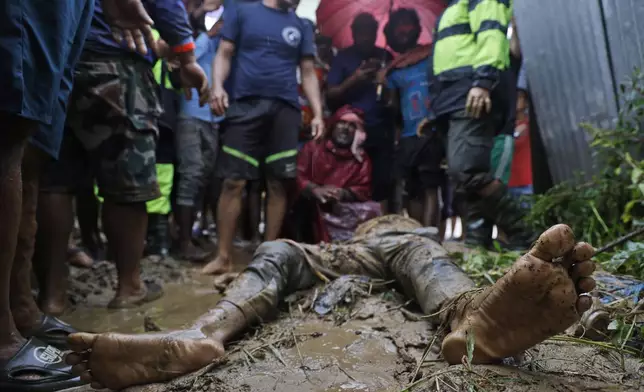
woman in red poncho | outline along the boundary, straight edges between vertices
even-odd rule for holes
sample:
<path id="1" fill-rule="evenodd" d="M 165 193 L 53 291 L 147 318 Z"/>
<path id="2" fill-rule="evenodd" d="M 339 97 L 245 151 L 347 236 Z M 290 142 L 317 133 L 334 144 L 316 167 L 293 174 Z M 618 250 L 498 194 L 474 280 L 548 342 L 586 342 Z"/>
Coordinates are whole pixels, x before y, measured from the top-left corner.
<path id="1" fill-rule="evenodd" d="M 328 131 L 327 138 L 319 142 L 312 141 L 307 143 L 299 153 L 297 163 L 297 183 L 300 196 L 300 213 L 313 210 L 313 238 L 314 242 L 341 240 L 345 240 L 351 237 L 357 225 L 380 214 L 379 204 L 371 202 L 371 162 L 359 147 L 365 138 L 362 114 L 360 110 L 346 106 L 339 109 L 327 122 Z"/>

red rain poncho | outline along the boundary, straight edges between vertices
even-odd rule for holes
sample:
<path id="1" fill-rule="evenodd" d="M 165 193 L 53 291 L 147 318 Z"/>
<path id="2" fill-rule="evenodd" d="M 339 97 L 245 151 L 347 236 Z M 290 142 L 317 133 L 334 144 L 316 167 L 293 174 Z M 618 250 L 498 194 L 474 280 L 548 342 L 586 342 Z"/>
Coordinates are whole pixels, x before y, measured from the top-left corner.
<path id="1" fill-rule="evenodd" d="M 320 186 L 333 186 L 350 191 L 355 198 L 353 202 L 365 202 L 371 199 L 371 173 L 372 167 L 370 159 L 358 148 L 357 143 L 353 143 L 352 149 L 344 149 L 336 147 L 331 139 L 331 132 L 337 122 L 341 120 L 353 122 L 357 125 L 356 138 L 363 141 L 364 137 L 361 111 L 345 106 L 337 111 L 331 118 L 327 120 L 328 134 L 327 138 L 319 142 L 313 141 L 307 143 L 298 154 L 297 165 L 297 183 L 299 192 L 304 191 L 310 183 Z M 316 222 L 316 241 L 329 241 L 330 237 L 326 225 L 321 216 L 322 211 L 319 204 Z"/>

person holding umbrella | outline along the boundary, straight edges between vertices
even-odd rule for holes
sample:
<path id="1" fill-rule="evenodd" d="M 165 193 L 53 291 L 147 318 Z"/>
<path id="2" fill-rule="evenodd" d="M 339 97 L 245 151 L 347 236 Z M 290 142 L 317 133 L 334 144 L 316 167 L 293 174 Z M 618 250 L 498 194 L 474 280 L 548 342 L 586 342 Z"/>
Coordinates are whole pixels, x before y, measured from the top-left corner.
<path id="1" fill-rule="evenodd" d="M 458 0 L 450 3 L 438 20 L 434 33 L 434 51 L 430 65 L 429 84 L 431 107 L 434 114 L 432 118 L 439 129 L 447 134 L 448 173 L 456 185 L 456 192 L 463 195 L 467 208 L 475 208 L 482 213 L 484 218 L 494 222 L 508 237 L 507 243 L 501 244 L 510 249 L 525 249 L 531 244 L 532 238 L 523 220 L 524 212 L 516 200 L 512 198 L 504 184 L 493 177 L 490 167 L 490 157 L 497 129 L 503 126 L 505 89 L 499 87 L 503 73 L 510 67 L 510 52 L 507 31 L 512 15 L 512 0 Z"/>

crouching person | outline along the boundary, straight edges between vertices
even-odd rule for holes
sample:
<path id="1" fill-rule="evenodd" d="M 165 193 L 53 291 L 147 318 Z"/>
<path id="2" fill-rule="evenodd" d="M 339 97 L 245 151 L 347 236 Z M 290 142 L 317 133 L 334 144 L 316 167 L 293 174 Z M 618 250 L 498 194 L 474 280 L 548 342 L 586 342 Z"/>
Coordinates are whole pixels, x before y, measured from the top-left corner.
<path id="1" fill-rule="evenodd" d="M 356 226 L 365 221 L 381 214 L 379 204 L 370 201 L 371 195 L 372 168 L 370 158 L 361 150 L 360 145 L 365 139 L 362 111 L 345 105 L 337 111 L 328 122 L 328 136 L 320 142 L 314 141 L 308 142 L 299 153 L 297 163 L 297 185 L 301 196 L 296 208 L 297 212 L 296 216 L 307 216 L 303 223 L 309 227 L 303 227 L 303 231 L 310 233 L 308 241 L 325 242 L 351 239 Z"/>

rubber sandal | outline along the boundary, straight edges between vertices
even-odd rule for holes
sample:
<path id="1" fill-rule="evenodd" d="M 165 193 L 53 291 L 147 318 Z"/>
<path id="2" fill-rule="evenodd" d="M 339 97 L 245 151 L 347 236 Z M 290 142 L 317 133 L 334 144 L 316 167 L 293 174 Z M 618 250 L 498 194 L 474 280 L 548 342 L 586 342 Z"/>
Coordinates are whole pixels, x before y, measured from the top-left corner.
<path id="1" fill-rule="evenodd" d="M 63 349 L 67 349 L 67 337 L 71 334 L 79 332 L 79 331 L 61 320 L 52 316 L 42 315 L 40 324 L 23 335 L 27 338 L 34 337 L 39 339 L 41 341 L 56 347 Z"/>
<path id="2" fill-rule="evenodd" d="M 110 309 L 123 309 L 134 308 L 142 305 L 156 300 L 162 297 L 164 293 L 163 288 L 158 284 L 151 282 L 145 282 L 146 291 L 144 295 L 139 298 L 131 298 L 126 300 L 114 298 L 107 306 Z"/>
<path id="3" fill-rule="evenodd" d="M 71 374 L 71 366 L 66 364 L 64 360 L 64 353 L 56 348 L 32 337 L 23 346 L 10 360 L 3 364 L 0 373 L 0 391 L 5 392 L 52 392 L 75 387 L 86 384 L 76 377 Z M 36 379 L 21 378 L 21 376 L 31 376 L 35 375 L 41 377 Z"/>

